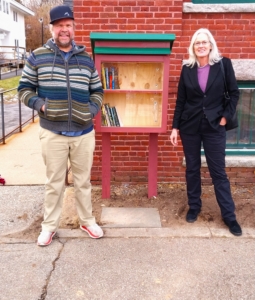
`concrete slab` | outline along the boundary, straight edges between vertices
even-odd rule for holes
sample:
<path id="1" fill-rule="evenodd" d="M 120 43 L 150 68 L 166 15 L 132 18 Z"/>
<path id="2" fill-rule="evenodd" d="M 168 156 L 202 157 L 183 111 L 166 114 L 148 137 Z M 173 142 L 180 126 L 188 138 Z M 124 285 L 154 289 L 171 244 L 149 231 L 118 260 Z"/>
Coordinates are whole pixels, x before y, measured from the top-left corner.
<path id="1" fill-rule="evenodd" d="M 175 299 L 181 300 L 194 299 L 255 299 L 254 283 L 255 262 L 254 258 L 255 244 L 253 240 L 236 239 L 178 238 L 117 238 L 96 240 L 88 239 L 73 239 L 63 242 L 64 247 L 54 265 L 54 269 L 48 281 L 46 299 L 53 300 L 83 299 L 96 300 L 108 300 L 119 299 L 123 300 L 150 299 L 168 300 Z M 58 241 L 53 241 L 50 249 Z M 32 299 L 44 299 L 36 296 Z M 11 299 L 21 299 L 19 298 L 7 298 Z"/>
<path id="2" fill-rule="evenodd" d="M 46 180 L 46 175 L 45 166 L 41 154 L 41 149 L 40 142 L 38 134 L 39 126 L 38 120 L 34 123 L 32 123 L 25 127 L 21 133 L 14 134 L 11 138 L 7 139 L 6 144 L 0 144 L 0 155 L 1 159 L 0 172 L 1 176 L 6 180 L 6 185 L 38 185 L 45 184 Z"/>
<path id="3" fill-rule="evenodd" d="M 132 228 L 137 227 L 141 228 L 150 227 L 157 228 L 161 227 L 161 223 L 159 214 L 158 209 L 154 208 L 130 208 L 102 207 L 101 220 L 102 227 L 119 227 L 117 228 L 126 227 L 130 227 Z"/>
<path id="4" fill-rule="evenodd" d="M 1 264 L 0 280 L 1 292 L 0 299 L 4 300 L 15 299 L 24 300 L 45 299 L 45 290 L 47 290 L 47 283 L 54 268 L 54 263 L 58 258 L 63 246 L 62 244 L 56 241 L 52 243 L 51 247 L 41 248 L 34 243 L 25 243 L 24 241 L 18 244 L 0 244 L 0 266 Z"/>
<path id="5" fill-rule="evenodd" d="M 255 230 L 252 228 L 242 228 L 242 232 L 243 232 L 242 236 L 238 237 L 237 237 L 230 233 L 227 227 L 225 228 L 220 228 L 212 227 L 211 230 L 212 236 L 215 237 L 219 237 L 236 238 L 238 239 L 242 237 L 251 238 L 255 238 Z"/>
<path id="6" fill-rule="evenodd" d="M 33 224 L 34 221 L 40 219 L 43 213 L 44 190 L 45 190 L 44 186 L 31 186 L 0 186 L 0 236 L 13 233 L 24 230 Z"/>

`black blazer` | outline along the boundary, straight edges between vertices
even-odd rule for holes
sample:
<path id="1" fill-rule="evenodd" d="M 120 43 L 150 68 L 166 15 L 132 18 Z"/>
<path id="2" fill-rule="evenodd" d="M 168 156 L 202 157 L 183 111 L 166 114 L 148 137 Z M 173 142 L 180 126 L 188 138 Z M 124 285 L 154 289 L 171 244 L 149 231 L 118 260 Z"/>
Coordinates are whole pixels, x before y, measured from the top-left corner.
<path id="1" fill-rule="evenodd" d="M 180 130 L 182 133 L 193 134 L 197 132 L 203 115 L 205 114 L 211 125 L 214 129 L 220 129 L 220 121 L 223 116 L 228 120 L 232 117 L 235 111 L 239 97 L 239 92 L 232 64 L 230 59 L 224 57 L 222 61 L 223 61 L 227 86 L 230 97 L 229 105 L 224 108 L 224 90 L 225 92 L 223 75 L 220 66 L 220 62 L 210 66 L 208 80 L 205 92 L 202 91 L 198 82 L 197 69 L 197 64 L 192 68 L 185 65 L 183 66 L 178 86 L 178 92 L 172 127 Z"/>

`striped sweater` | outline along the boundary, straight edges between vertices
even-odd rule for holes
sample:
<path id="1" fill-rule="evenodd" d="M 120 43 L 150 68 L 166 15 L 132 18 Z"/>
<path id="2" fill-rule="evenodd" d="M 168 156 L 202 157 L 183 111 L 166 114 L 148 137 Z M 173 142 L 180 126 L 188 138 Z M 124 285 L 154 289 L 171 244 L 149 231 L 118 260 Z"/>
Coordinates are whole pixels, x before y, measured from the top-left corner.
<path id="1" fill-rule="evenodd" d="M 44 46 L 33 51 L 26 62 L 18 87 L 19 99 L 27 106 L 38 111 L 41 127 L 49 130 L 58 131 L 80 131 L 85 130 L 93 125 L 93 117 L 98 113 L 101 108 L 103 96 L 103 92 L 102 85 L 93 61 L 83 46 L 74 45 L 71 55 L 66 59 L 54 42 L 50 39 Z M 45 111 L 41 113 L 40 109 L 45 104 Z"/>

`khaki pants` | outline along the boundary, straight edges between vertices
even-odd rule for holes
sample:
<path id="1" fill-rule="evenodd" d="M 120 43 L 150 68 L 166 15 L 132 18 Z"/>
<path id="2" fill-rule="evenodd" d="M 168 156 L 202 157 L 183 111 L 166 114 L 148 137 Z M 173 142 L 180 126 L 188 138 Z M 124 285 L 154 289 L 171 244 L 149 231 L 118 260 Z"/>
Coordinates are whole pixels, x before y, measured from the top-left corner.
<path id="1" fill-rule="evenodd" d="M 71 165 L 73 175 L 76 205 L 80 223 L 82 225 L 89 226 L 95 224 L 95 219 L 92 215 L 91 192 L 90 174 L 93 161 L 93 155 L 95 147 L 95 131 L 93 130 L 87 134 L 76 137 L 69 137 L 56 134 L 46 129 L 40 128 L 39 132 L 39 136 L 41 143 L 43 160 L 46 166 L 46 188 L 44 206 L 44 220 L 42 223 L 42 230 L 54 232 L 58 229 L 61 213 L 65 187 L 65 180 L 68 158 Z"/>

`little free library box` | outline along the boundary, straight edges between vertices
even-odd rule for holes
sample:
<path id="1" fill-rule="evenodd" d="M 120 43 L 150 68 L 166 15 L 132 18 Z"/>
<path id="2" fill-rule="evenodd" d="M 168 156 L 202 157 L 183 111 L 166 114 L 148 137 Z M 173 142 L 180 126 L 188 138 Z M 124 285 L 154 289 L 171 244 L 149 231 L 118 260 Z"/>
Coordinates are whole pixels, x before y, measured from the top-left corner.
<path id="1" fill-rule="evenodd" d="M 148 197 L 157 196 L 157 163 L 158 141 L 158 133 L 166 132 L 167 126 L 167 111 L 170 56 L 175 36 L 174 34 L 130 33 L 106 33 L 92 32 L 90 35 L 93 57 L 103 85 L 104 91 L 104 99 L 101 113 L 96 117 L 96 131 L 102 133 L 102 198 L 110 198 L 110 150 L 111 146 L 110 141 L 110 133 L 117 133 L 126 132 L 135 133 L 149 133 L 149 155 L 148 178 Z"/>

